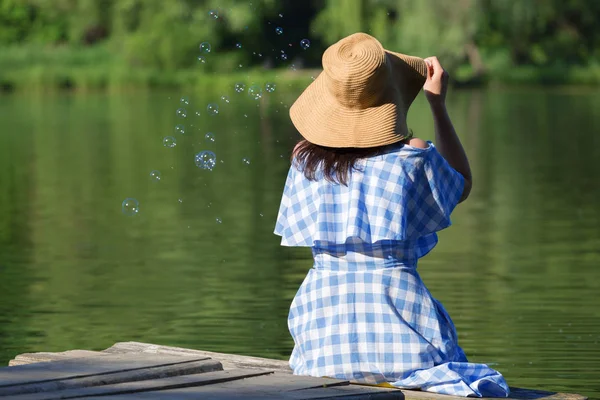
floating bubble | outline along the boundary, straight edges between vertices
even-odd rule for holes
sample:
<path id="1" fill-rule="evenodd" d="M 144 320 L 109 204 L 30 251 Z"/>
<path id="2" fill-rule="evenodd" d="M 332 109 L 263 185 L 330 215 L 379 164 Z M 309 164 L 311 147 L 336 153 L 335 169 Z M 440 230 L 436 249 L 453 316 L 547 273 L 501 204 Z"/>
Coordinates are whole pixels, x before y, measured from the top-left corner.
<path id="1" fill-rule="evenodd" d="M 283 14 L 280 13 L 278 16 L 282 18 L 283 18 Z"/>
<path id="2" fill-rule="evenodd" d="M 272 93 L 274 92 L 276 88 L 276 84 L 272 83 L 267 83 L 265 86 L 265 90 L 270 93 Z"/>
<path id="3" fill-rule="evenodd" d="M 154 170 L 150 172 L 149 176 L 151 181 L 158 182 L 161 180 L 161 175 L 160 171 L 156 170 Z"/>
<path id="4" fill-rule="evenodd" d="M 163 139 L 163 144 L 165 147 L 172 148 L 176 146 L 176 140 L 175 138 L 171 136 L 168 136 Z"/>
<path id="5" fill-rule="evenodd" d="M 277 27 L 275 30 L 275 31 L 277 35 L 281 35 L 283 33 L 283 29 L 281 27 Z"/>
<path id="6" fill-rule="evenodd" d="M 177 116 L 184 118 L 187 117 L 187 113 L 186 109 L 182 108 L 178 108 L 176 112 Z"/>
<path id="7" fill-rule="evenodd" d="M 242 44 L 240 43 L 236 43 L 235 47 L 239 49 L 243 48 L 242 47 Z"/>
<path id="8" fill-rule="evenodd" d="M 206 60 L 204 56 L 198 56 L 197 58 L 198 62 L 203 64 L 206 63 Z"/>
<path id="9" fill-rule="evenodd" d="M 223 95 L 222 97 L 221 95 L 221 100 L 225 102 L 225 103 L 229 103 L 230 101 L 228 97 L 228 96 Z"/>
<path id="10" fill-rule="evenodd" d="M 186 97 L 181 97 L 180 100 L 181 103 L 187 105 L 189 104 L 189 99 Z"/>
<path id="11" fill-rule="evenodd" d="M 208 170 L 212 171 L 212 170 L 216 164 L 216 156 L 214 152 L 208 150 L 204 150 L 195 155 L 195 162 L 196 166 L 202 169 Z"/>
<path id="12" fill-rule="evenodd" d="M 286 59 L 287 61 L 288 56 L 284 53 L 282 53 L 280 57 L 281 57 L 281 59 L 285 61 Z"/>
<path id="13" fill-rule="evenodd" d="M 262 96 L 262 88 L 258 85 L 252 85 L 248 90 L 248 94 L 251 98 L 255 100 L 259 100 Z"/>
<path id="14" fill-rule="evenodd" d="M 221 224 L 222 222 L 221 218 L 216 218 L 216 223 Z"/>
<path id="15" fill-rule="evenodd" d="M 245 84 L 241 83 L 236 83 L 234 86 L 234 90 L 238 93 L 240 93 L 244 91 L 245 89 Z"/>
<path id="16" fill-rule="evenodd" d="M 183 203 L 183 199 L 179 198 L 178 201 L 179 203 Z"/>
<path id="17" fill-rule="evenodd" d="M 242 162 L 248 165 L 250 164 L 250 160 L 247 158 L 245 158 L 241 161 L 244 161 Z"/>
<path id="18" fill-rule="evenodd" d="M 216 116 L 219 112 L 219 108 L 217 104 L 211 103 L 207 105 L 207 111 L 210 116 Z"/>
<path id="19" fill-rule="evenodd" d="M 218 12 L 215 10 L 210 10 L 208 14 L 210 18 L 215 19 L 215 20 L 219 18 Z"/>
<path id="20" fill-rule="evenodd" d="M 197 110 L 196 112 L 195 110 L 195 115 L 197 116 L 201 116 L 201 112 Z"/>
<path id="21" fill-rule="evenodd" d="M 130 216 L 132 216 L 136 215 L 139 211 L 139 202 L 134 198 L 126 198 L 122 203 L 122 210 L 123 214 Z"/>
<path id="22" fill-rule="evenodd" d="M 210 53 L 211 51 L 211 46 L 209 42 L 202 42 L 200 45 L 200 52 L 203 53 Z"/>
<path id="23" fill-rule="evenodd" d="M 179 124 L 175 126 L 175 132 L 183 135 L 184 133 L 185 135 L 185 126 L 181 124 Z"/>
<path id="24" fill-rule="evenodd" d="M 296 68 L 295 64 L 291 64 L 289 68 L 290 70 L 295 71 L 298 69 Z"/>
<path id="25" fill-rule="evenodd" d="M 310 46 L 310 41 L 307 39 L 303 39 L 300 41 L 300 45 L 302 49 L 307 50 Z"/>
<path id="26" fill-rule="evenodd" d="M 208 132 L 207 134 L 206 132 L 205 139 L 208 141 L 213 142 L 215 141 L 215 137 L 214 133 L 210 132 Z"/>

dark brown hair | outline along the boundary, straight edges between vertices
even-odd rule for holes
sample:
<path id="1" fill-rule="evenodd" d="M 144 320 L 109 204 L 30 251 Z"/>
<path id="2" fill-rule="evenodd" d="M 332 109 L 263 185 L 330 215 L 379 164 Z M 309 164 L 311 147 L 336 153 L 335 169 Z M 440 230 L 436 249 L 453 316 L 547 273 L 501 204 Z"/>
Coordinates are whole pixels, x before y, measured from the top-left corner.
<path id="1" fill-rule="evenodd" d="M 356 162 L 360 159 L 376 155 L 382 152 L 385 147 L 359 148 L 334 148 L 321 146 L 311 143 L 306 140 L 301 140 L 296 146 L 292 154 L 292 161 L 299 170 L 304 173 L 306 178 L 313 181 L 317 180 L 317 173 L 322 171 L 324 177 L 328 182 L 337 183 L 347 186 L 349 176 L 355 169 L 357 171 Z"/>

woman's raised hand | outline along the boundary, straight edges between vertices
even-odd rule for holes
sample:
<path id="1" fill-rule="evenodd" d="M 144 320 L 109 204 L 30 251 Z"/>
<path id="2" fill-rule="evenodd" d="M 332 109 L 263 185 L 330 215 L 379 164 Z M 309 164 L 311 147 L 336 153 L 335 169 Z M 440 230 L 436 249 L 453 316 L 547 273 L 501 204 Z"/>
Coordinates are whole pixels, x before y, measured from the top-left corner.
<path id="1" fill-rule="evenodd" d="M 425 58 L 424 60 L 427 65 L 427 79 L 423 87 L 427 99 L 432 107 L 441 107 L 445 106 L 445 101 L 449 78 L 448 74 L 441 65 L 436 56 Z"/>

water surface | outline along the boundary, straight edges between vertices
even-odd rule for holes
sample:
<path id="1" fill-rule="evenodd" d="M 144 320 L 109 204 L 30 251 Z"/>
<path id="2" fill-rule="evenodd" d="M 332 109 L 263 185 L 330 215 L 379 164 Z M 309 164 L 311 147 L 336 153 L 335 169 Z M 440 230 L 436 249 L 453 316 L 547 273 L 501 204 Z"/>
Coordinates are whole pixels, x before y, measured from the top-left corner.
<path id="1" fill-rule="evenodd" d="M 285 325 L 289 304 L 311 264 L 310 250 L 282 248 L 272 232 L 287 169 L 290 150 L 298 136 L 286 116 L 293 97 L 281 83 L 276 94 L 265 94 L 259 103 L 231 92 L 229 104 L 219 101 L 220 115 L 208 117 L 205 106 L 222 94 L 166 93 L 26 95 L 0 96 L 0 364 L 23 352 L 106 348 L 118 341 L 136 341 L 286 359 L 293 345 Z M 472 361 L 488 363 L 503 372 L 512 386 L 576 392 L 600 398 L 600 191 L 599 94 L 585 91 L 519 89 L 451 93 L 450 111 L 471 160 L 475 184 L 470 198 L 455 210 L 452 227 L 440 233 L 440 245 L 418 265 L 420 273 L 433 294 L 442 301 L 455 321 L 461 344 Z M 417 135 L 431 140 L 433 125 L 423 98 L 415 103 L 408 121 Z M 214 171 L 202 171 L 194 165 L 194 154 L 207 148 L 218 154 Z M 121 202 L 129 196 L 140 200 L 140 214 L 130 218 L 121 213 Z M 188 117 L 182 122 L 175 114 L 181 94 L 189 97 Z M 164 148 L 161 138 L 172 134 L 178 141 L 175 149 Z M 153 169 L 163 173 L 159 183 L 148 178 Z M 186 125 L 186 135 L 175 133 L 174 126 L 181 122 Z M 207 131 L 216 134 L 214 143 L 203 139 Z"/>

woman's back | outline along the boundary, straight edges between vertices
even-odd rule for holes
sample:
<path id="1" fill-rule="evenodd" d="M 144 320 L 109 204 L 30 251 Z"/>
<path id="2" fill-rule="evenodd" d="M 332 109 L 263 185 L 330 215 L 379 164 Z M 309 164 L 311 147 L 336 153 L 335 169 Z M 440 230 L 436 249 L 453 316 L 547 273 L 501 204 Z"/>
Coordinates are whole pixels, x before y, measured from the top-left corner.
<path id="1" fill-rule="evenodd" d="M 445 90 L 442 66 L 426 67 L 425 60 L 386 51 L 373 37 L 356 33 L 328 48 L 323 57 L 324 71 L 305 91 L 290 109 L 291 120 L 305 139 L 296 148 L 286 181 L 275 230 L 284 246 L 311 246 L 314 262 L 291 305 L 288 324 L 295 346 L 289 362 L 295 374 L 330 377 L 465 396 L 508 396 L 509 389 L 501 374 L 485 365 L 469 363 L 458 343 L 456 331 L 447 311 L 429 292 L 417 272 L 417 261 L 437 245 L 437 232 L 450 226 L 450 216 L 457 203 L 466 198 L 471 186 L 468 162 L 443 105 Z M 431 143 L 421 148 L 410 146 L 405 113 L 426 79 L 430 93 L 439 150 Z"/>

